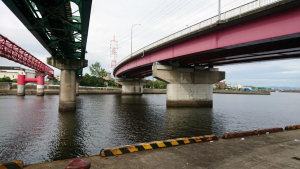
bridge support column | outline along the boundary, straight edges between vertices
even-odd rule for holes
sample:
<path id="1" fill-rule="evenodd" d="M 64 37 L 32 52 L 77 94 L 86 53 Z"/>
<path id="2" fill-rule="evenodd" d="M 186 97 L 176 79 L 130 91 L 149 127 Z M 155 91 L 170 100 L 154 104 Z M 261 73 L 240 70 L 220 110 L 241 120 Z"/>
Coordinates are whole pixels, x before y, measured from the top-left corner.
<path id="1" fill-rule="evenodd" d="M 167 86 L 167 100 L 166 102 L 168 107 L 213 107 L 213 84 L 224 79 L 225 79 L 225 72 L 218 71 L 218 68 L 210 68 L 206 69 L 203 67 L 199 66 L 187 68 L 180 68 L 169 65 L 154 65 L 152 69 L 153 69 L 153 77 L 169 83 Z"/>
<path id="2" fill-rule="evenodd" d="M 43 73 L 36 73 L 37 79 L 37 91 L 36 95 L 39 96 L 44 96 L 44 76 L 47 74 Z"/>
<path id="3" fill-rule="evenodd" d="M 88 61 L 86 60 L 72 59 L 65 59 L 47 58 L 47 63 L 61 70 L 60 88 L 59 105 L 59 110 L 64 111 L 72 110 L 76 109 L 76 70 L 86 67 L 88 65 Z"/>
<path id="4" fill-rule="evenodd" d="M 53 85 L 53 83 L 54 77 L 47 77 L 49 80 L 49 85 Z"/>
<path id="5" fill-rule="evenodd" d="M 25 96 L 25 79 L 26 75 L 18 75 L 17 84 L 17 96 Z"/>
<path id="6" fill-rule="evenodd" d="M 76 96 L 79 96 L 79 86 L 81 81 L 83 80 L 82 76 L 79 77 L 78 75 L 76 78 Z"/>
<path id="7" fill-rule="evenodd" d="M 141 78 L 115 78 L 115 82 L 122 85 L 122 94 L 126 94 L 141 95 L 143 94 L 143 85 L 147 84 L 148 82 L 149 81 Z"/>

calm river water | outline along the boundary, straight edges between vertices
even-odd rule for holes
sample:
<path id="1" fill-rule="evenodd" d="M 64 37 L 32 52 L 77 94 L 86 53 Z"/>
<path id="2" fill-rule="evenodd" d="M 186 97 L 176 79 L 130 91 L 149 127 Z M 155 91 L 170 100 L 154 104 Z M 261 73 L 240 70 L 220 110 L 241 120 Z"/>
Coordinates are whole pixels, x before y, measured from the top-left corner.
<path id="1" fill-rule="evenodd" d="M 100 154 L 99 153 L 102 148 L 143 142 L 183 137 L 196 136 L 208 134 L 215 134 L 222 137 L 222 133 L 274 127 L 283 127 L 287 125 L 300 124 L 300 93 L 271 93 L 271 95 L 254 95 L 214 94 L 213 108 L 166 108 L 166 94 L 145 94 L 141 96 L 132 96 L 116 94 L 90 95 L 82 95 L 77 98 L 77 110 L 73 112 L 58 112 L 59 95 L 48 95 L 43 97 L 39 97 L 27 95 L 24 98 L 15 96 L 0 96 L 0 161 L 6 161 L 16 159 L 22 160 L 27 164 Z"/>

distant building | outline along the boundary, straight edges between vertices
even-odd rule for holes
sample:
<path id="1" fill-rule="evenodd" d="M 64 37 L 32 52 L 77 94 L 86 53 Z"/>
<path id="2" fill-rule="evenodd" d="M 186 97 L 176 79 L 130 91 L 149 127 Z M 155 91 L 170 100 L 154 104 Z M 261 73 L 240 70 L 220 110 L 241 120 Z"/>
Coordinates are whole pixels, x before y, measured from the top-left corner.
<path id="1" fill-rule="evenodd" d="M 233 88 L 232 87 L 230 83 L 228 83 L 227 85 L 226 83 L 226 88 L 229 89 Z"/>
<path id="2" fill-rule="evenodd" d="M 59 82 L 60 80 L 60 75 L 56 75 L 55 77 Z"/>
<path id="3" fill-rule="evenodd" d="M 215 84 L 215 88 L 219 88 L 224 89 L 226 88 L 226 81 L 221 82 L 220 81 L 216 83 Z"/>
<path id="4" fill-rule="evenodd" d="M 235 86 L 235 87 L 237 90 L 242 89 L 244 89 L 244 86 L 241 84 L 237 83 Z"/>
<path id="5" fill-rule="evenodd" d="M 26 75 L 26 78 L 33 78 L 37 77 L 35 75 L 36 71 L 35 70 L 27 69 L 19 67 L 5 66 L 0 66 L 0 78 L 9 77 L 11 78 L 9 79 L 17 79 L 18 75 Z"/>

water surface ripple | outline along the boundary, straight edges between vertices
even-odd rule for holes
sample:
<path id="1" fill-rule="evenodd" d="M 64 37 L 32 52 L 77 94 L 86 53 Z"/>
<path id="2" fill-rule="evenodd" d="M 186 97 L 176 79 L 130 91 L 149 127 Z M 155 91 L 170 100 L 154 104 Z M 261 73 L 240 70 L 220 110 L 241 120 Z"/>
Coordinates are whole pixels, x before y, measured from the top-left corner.
<path id="1" fill-rule="evenodd" d="M 166 94 L 145 94 L 141 96 L 135 96 L 115 94 L 91 95 L 82 95 L 77 97 L 77 110 L 72 112 L 58 112 L 59 95 L 47 95 L 43 97 L 32 96 L 28 95 L 24 97 L 10 96 L 0 96 L 0 161 L 5 161 L 17 159 L 23 160 L 27 164 L 93 155 L 98 154 L 102 148 L 130 144 L 175 138 L 212 134 L 220 136 L 226 132 L 231 132 L 273 127 L 281 127 L 300 123 L 300 93 L 271 93 L 271 95 L 254 95 L 214 94 L 213 108 L 166 108 Z"/>

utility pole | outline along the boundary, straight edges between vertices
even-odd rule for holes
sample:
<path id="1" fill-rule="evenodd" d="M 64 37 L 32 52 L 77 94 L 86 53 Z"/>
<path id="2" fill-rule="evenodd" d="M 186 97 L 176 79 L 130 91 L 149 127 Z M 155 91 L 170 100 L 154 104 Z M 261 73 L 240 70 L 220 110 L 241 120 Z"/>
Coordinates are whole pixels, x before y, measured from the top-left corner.
<path id="1" fill-rule="evenodd" d="M 119 43 L 115 40 L 115 36 L 114 36 L 112 41 L 111 39 L 111 42 L 110 47 L 112 51 L 111 52 L 111 56 L 110 54 L 111 60 L 111 71 L 113 75 L 113 70 L 117 64 L 116 61 L 117 54 L 116 50 L 118 49 L 118 44 L 116 43 Z"/>

